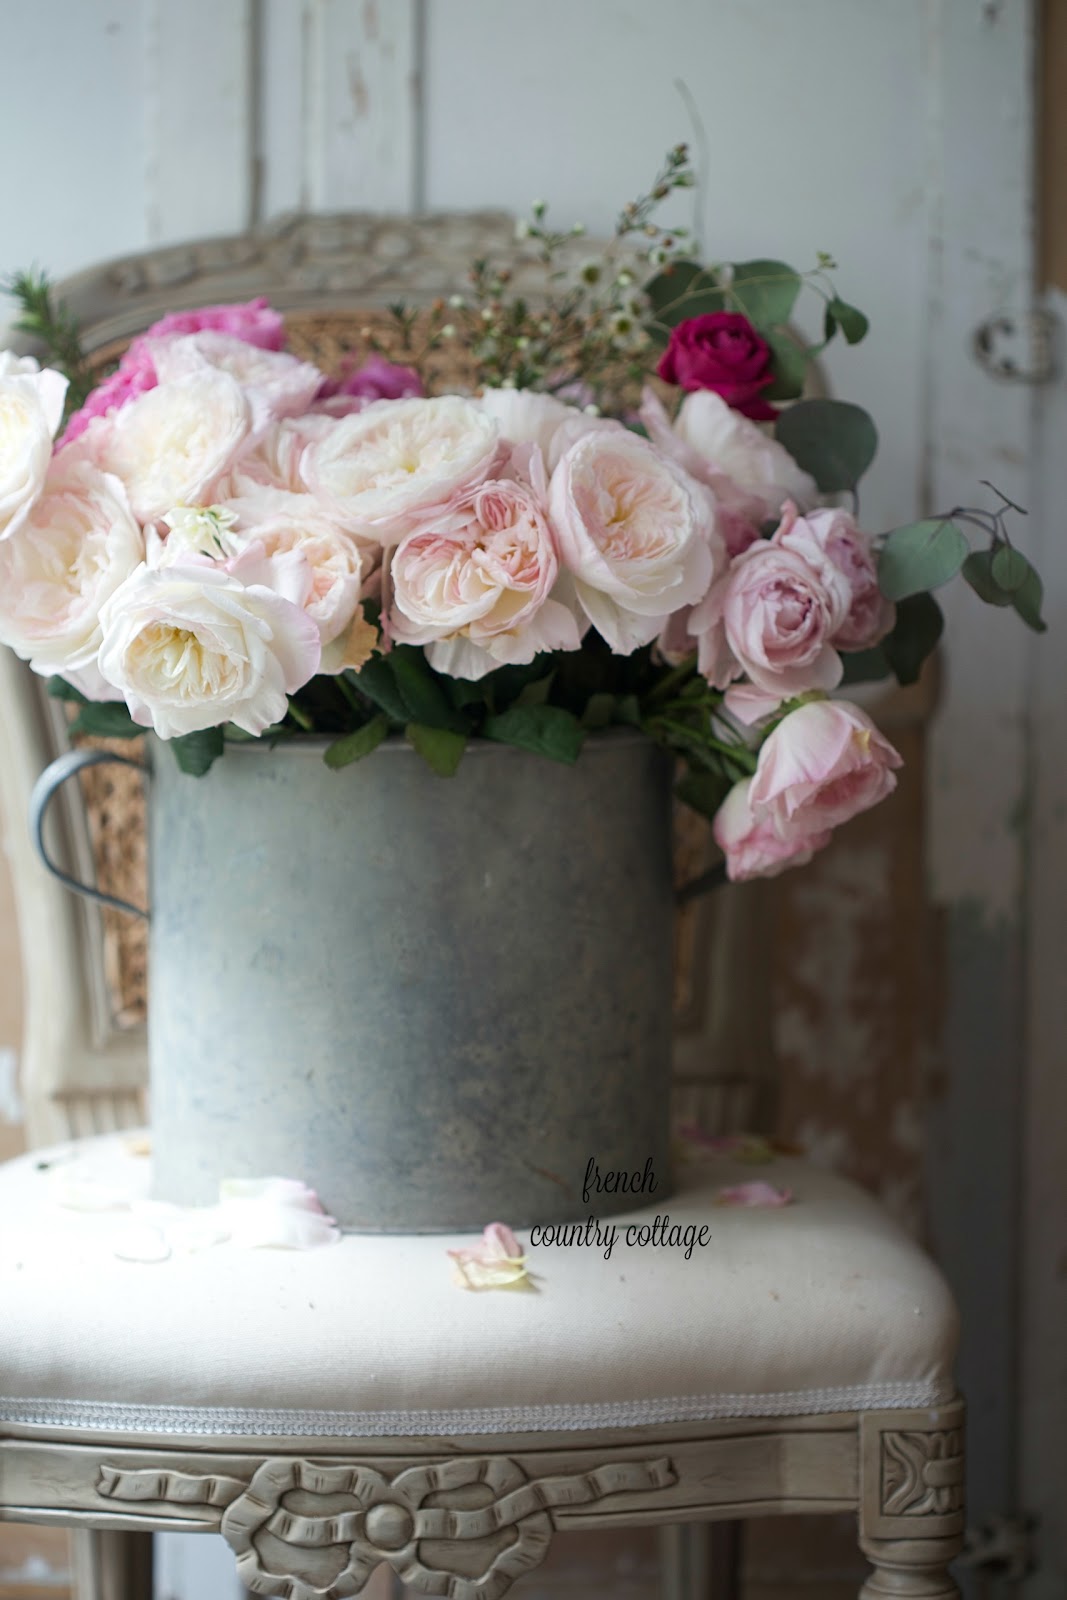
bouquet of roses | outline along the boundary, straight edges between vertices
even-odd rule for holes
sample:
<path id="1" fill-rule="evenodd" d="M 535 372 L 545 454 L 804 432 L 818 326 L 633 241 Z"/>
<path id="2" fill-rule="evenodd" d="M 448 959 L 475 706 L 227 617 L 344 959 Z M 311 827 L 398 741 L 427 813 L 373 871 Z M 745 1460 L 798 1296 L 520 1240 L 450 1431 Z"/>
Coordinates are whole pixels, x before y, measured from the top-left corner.
<path id="1" fill-rule="evenodd" d="M 640 729 L 681 758 L 680 797 L 711 818 L 732 878 L 772 873 L 810 858 L 840 823 L 890 793 L 900 759 L 865 711 L 834 693 L 845 683 L 891 675 L 912 682 L 942 630 L 931 590 L 960 572 L 981 597 L 1040 627 L 1040 580 L 1005 532 L 1006 502 L 993 512 L 961 510 L 875 539 L 856 522 L 856 486 L 877 448 L 873 423 L 857 406 L 803 397 L 811 361 L 839 331 L 850 344 L 864 336 L 867 320 L 834 292 L 826 256 L 806 275 L 773 260 L 702 266 L 684 232 L 652 221 L 657 203 L 693 180 L 679 146 L 647 195 L 623 209 L 614 238 L 597 258 L 571 262 L 579 230 L 551 233 L 540 204 L 518 233 L 546 278 L 541 295 L 518 294 L 509 267 L 473 262 L 467 292 L 418 311 L 399 305 L 366 340 L 359 368 L 334 376 L 286 351 L 284 320 L 262 300 L 169 315 L 131 343 L 114 372 L 93 384 L 70 322 L 40 278 L 15 279 L 26 331 L 36 334 L 55 362 L 0 354 L 0 637 L 78 707 L 75 730 L 127 737 L 152 729 L 191 774 L 205 773 L 230 740 L 327 735 L 326 763 L 342 768 L 400 731 L 439 774 L 454 773 L 470 738 L 502 741 L 570 763 L 588 734 L 615 724 Z M 792 309 L 802 287 L 823 298 L 823 340 L 809 345 L 791 329 Z M 453 352 L 467 361 L 467 392 L 431 392 Z M 963 523 L 984 531 L 986 547 L 971 551 Z"/>

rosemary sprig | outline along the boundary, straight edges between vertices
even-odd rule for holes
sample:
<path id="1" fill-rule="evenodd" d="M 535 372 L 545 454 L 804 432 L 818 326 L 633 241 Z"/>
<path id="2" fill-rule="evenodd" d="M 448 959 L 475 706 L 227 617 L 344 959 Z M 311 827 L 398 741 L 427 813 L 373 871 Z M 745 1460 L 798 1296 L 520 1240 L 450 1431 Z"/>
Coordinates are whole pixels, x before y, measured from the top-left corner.
<path id="1" fill-rule="evenodd" d="M 95 383 L 80 338 L 76 320 L 65 304 L 55 298 L 52 283 L 44 272 L 32 270 L 14 272 L 0 284 L 0 288 L 17 302 L 21 312 L 13 324 L 16 330 L 30 335 L 43 345 L 46 362 L 64 373 L 69 382 L 66 406 L 67 414 L 81 407 Z"/>

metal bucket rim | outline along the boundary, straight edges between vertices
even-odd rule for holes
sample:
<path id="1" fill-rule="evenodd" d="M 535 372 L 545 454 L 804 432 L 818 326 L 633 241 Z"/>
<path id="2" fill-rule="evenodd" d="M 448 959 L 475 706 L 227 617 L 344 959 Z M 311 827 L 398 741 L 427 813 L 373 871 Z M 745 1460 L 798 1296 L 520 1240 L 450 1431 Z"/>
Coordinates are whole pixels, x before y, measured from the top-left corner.
<path id="1" fill-rule="evenodd" d="M 224 739 L 227 757 L 236 752 L 273 756 L 287 752 L 320 755 L 344 735 L 299 734 L 272 745 L 261 739 Z M 588 730 L 580 753 L 583 757 L 587 751 L 630 745 L 655 746 L 655 741 L 642 731 L 623 727 Z M 465 760 L 473 755 L 502 754 L 533 756 L 540 760 L 549 759 L 537 753 L 504 742 L 476 737 L 468 740 L 464 752 Z M 373 751 L 372 756 L 384 752 L 405 752 L 413 757 L 419 754 L 401 733 L 390 733 Z M 154 741 L 165 746 L 168 741 Z"/>

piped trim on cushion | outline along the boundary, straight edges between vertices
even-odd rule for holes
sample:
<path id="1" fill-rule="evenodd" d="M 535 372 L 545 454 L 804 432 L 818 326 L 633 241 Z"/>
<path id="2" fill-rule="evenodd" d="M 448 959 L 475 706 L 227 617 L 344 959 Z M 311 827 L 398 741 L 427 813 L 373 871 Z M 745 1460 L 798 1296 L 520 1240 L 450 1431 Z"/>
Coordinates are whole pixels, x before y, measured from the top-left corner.
<path id="1" fill-rule="evenodd" d="M 948 1382 L 886 1382 L 766 1394 L 731 1394 L 673 1397 L 607 1403 L 422 1411 L 357 1412 L 161 1406 L 68 1400 L 0 1399 L 0 1423 L 31 1427 L 90 1429 L 96 1431 L 223 1437 L 291 1437 L 358 1438 L 480 1435 L 578 1431 L 720 1420 L 934 1407 L 952 1400 L 954 1387 Z"/>

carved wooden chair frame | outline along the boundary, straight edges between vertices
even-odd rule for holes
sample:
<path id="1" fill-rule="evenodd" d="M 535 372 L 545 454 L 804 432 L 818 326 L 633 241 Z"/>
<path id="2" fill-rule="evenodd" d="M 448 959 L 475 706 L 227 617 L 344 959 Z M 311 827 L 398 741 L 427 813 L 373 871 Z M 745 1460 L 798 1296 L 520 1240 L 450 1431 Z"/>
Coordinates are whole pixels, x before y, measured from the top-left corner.
<path id="1" fill-rule="evenodd" d="M 0 1424 L 0 1518 L 66 1524 L 82 1532 L 76 1551 L 80 1600 L 128 1600 L 147 1591 L 151 1531 L 222 1531 L 248 1590 L 298 1600 L 356 1594 L 375 1565 L 387 1560 L 414 1591 L 493 1600 L 541 1559 L 556 1529 L 666 1524 L 667 1588 L 677 1596 L 728 1592 L 736 1576 L 736 1543 L 727 1528 L 767 1513 L 858 1512 L 860 1546 L 876 1567 L 863 1595 L 946 1599 L 957 1591 L 945 1572 L 962 1538 L 962 1403 L 934 1410 L 862 1412 L 444 1440 L 289 1438 L 270 1452 L 254 1438 L 205 1441 L 100 1432 Z M 481 213 L 407 219 L 348 214 L 287 219 L 243 236 L 184 244 L 114 262 L 66 281 L 60 292 L 83 328 L 87 348 L 102 361 L 166 311 L 265 294 L 288 316 L 295 346 L 328 367 L 397 298 L 416 305 L 462 290 L 470 261 L 480 255 L 508 261 L 518 281 L 535 270 L 506 215 Z M 67 741 L 64 713 L 22 664 L 0 650 L 0 793 L 26 960 L 23 1082 L 33 1144 L 130 1126 L 143 1119 L 143 975 L 116 927 L 47 878 L 32 855 L 23 821 L 33 780 Z M 751 1034 L 766 1004 L 714 1012 L 714 996 L 739 986 L 761 913 L 761 896 L 750 888 L 740 903 L 728 893 L 687 913 L 678 931 L 678 1094 L 682 1111 L 714 1130 L 759 1124 L 769 1091 L 769 1040 Z M 127 838 L 137 793 L 106 791 L 54 818 L 54 845 L 82 875 L 118 873 L 106 886 L 135 898 L 141 863 L 127 851 L 108 863 L 107 828 Z M 679 876 L 689 877 L 707 846 L 706 833 L 683 831 L 678 840 Z M 277 1570 L 264 1568 L 255 1535 L 267 1531 Z M 689 1530 L 709 1522 L 721 1533 L 709 1543 Z"/>

